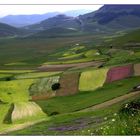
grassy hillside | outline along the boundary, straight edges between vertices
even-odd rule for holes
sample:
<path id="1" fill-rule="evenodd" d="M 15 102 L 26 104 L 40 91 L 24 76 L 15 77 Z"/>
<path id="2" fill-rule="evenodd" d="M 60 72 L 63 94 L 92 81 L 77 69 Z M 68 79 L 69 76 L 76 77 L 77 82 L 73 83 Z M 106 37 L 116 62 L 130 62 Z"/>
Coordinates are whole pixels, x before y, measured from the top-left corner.
<path id="1" fill-rule="evenodd" d="M 55 38 L 41 39 L 43 38 L 23 38 L 5 39 L 0 39 L 0 60 L 1 68 L 18 68 L 18 69 L 23 68 L 27 69 L 35 67 L 40 65 L 43 63 L 44 63 L 49 60 L 50 61 L 56 60 L 56 56 L 50 57 L 51 54 L 57 53 L 62 51 L 71 47 L 71 45 L 75 45 L 75 44 L 79 43 L 83 44 L 86 41 L 92 41 L 95 37 L 91 35 L 85 36 L 87 35 L 84 36 L 68 37 L 64 39 L 63 37 Z"/>
<path id="2" fill-rule="evenodd" d="M 138 30 L 130 31 L 128 33 L 123 36 L 116 38 L 111 42 L 113 46 L 119 46 L 117 47 L 122 46 L 126 45 L 124 46 L 126 47 L 130 47 L 130 49 L 134 49 L 132 48 L 136 46 L 139 44 L 136 44 L 140 42 L 140 37 L 139 39 L 140 33 L 140 29 L 136 29 Z"/>
<path id="3" fill-rule="evenodd" d="M 29 37 L 38 38 L 38 37 L 45 38 L 52 38 L 61 37 L 65 37 L 63 38 L 70 36 L 75 36 L 84 35 L 84 31 L 83 33 L 75 29 L 71 28 L 66 28 L 58 27 L 54 27 L 56 28 L 52 28 L 45 30 L 41 31 Z"/>
<path id="4" fill-rule="evenodd" d="M 4 23 L 0 23 L 0 39 L 3 38 L 7 37 L 11 37 L 22 36 L 28 34 L 28 31 L 26 30 L 17 28 Z"/>

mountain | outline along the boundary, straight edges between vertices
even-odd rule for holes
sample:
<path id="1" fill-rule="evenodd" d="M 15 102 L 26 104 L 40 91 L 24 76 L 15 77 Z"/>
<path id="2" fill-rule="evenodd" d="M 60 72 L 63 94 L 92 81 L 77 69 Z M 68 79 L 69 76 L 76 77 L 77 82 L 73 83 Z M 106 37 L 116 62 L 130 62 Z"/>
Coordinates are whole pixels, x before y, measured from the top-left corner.
<path id="1" fill-rule="evenodd" d="M 94 12 L 89 13 L 84 15 L 79 16 L 79 17 L 83 23 L 83 29 L 87 29 L 91 31 L 91 29 L 95 30 L 101 30 L 105 28 L 109 30 L 114 29 L 112 30 L 116 29 L 117 30 L 128 29 L 140 27 L 140 5 L 105 5 L 98 10 Z"/>
<path id="2" fill-rule="evenodd" d="M 66 28 L 70 28 L 75 30 L 80 28 L 80 24 L 81 24 L 79 20 L 77 19 L 79 18 L 76 18 L 68 16 L 61 14 L 43 21 L 37 24 L 31 25 L 26 27 L 26 29 L 34 30 L 38 30 L 39 31 L 48 29 L 53 28 L 59 27 Z"/>
<path id="3" fill-rule="evenodd" d="M 3 23 L 0 23 L 0 37 L 4 37 L 15 36 L 22 34 L 24 34 L 24 31 L 11 26 Z"/>
<path id="4" fill-rule="evenodd" d="M 51 13 L 44 14 L 40 15 L 39 14 L 27 15 L 9 15 L 2 18 L 0 18 L 0 22 L 8 24 L 12 26 L 19 27 L 26 26 L 32 24 L 34 24 L 41 21 L 57 15 L 60 13 L 58 12 L 53 12 Z"/>
<path id="5" fill-rule="evenodd" d="M 27 29 L 30 29 L 38 31 L 53 28 L 60 27 L 67 28 L 71 28 L 83 31 L 90 32 L 94 33 L 95 32 L 103 33 L 124 30 L 132 29 L 140 27 L 140 5 L 103 5 L 99 10 L 75 17 L 67 16 L 62 14 L 45 20 L 37 24 L 32 25 L 27 27 Z"/>
<path id="6" fill-rule="evenodd" d="M 15 27 L 21 27 L 33 24 L 38 23 L 42 21 L 55 16 L 60 14 L 64 14 L 68 16 L 76 17 L 83 14 L 91 12 L 91 10 L 79 9 L 81 10 L 75 10 L 67 11 L 63 13 L 57 12 L 52 12 L 44 14 L 40 14 L 26 15 L 9 15 L 2 18 L 0 18 L 0 22 L 8 24 Z"/>

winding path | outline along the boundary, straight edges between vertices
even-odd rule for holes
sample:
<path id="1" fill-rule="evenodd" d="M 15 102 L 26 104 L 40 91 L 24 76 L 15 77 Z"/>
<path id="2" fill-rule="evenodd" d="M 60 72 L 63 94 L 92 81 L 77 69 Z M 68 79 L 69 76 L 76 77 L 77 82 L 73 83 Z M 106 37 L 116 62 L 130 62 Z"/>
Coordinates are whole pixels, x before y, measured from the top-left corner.
<path id="1" fill-rule="evenodd" d="M 128 94 L 123 95 L 115 98 L 108 101 L 104 102 L 103 103 L 92 106 L 85 109 L 83 109 L 77 112 L 84 112 L 89 111 L 93 111 L 98 109 L 105 108 L 112 105 L 117 103 L 123 101 L 132 97 L 140 96 L 140 91 L 134 91 L 136 92 L 131 92 Z"/>

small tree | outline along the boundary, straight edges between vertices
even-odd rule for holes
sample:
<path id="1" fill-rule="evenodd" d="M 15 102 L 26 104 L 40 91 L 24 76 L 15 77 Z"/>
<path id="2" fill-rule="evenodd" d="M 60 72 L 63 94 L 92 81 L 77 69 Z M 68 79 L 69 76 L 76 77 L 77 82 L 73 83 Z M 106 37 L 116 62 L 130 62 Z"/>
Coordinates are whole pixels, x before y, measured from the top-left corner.
<path id="1" fill-rule="evenodd" d="M 52 88 L 53 91 L 58 90 L 60 87 L 60 83 L 57 83 L 53 84 L 51 88 Z"/>

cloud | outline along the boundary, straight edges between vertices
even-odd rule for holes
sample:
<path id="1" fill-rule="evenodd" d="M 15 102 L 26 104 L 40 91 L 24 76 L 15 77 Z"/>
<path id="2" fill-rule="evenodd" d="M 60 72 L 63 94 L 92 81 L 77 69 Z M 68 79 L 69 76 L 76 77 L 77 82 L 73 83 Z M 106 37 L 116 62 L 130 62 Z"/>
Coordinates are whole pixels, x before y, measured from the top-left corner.
<path id="1" fill-rule="evenodd" d="M 12 15 L 27 14 L 41 14 L 51 12 L 57 12 L 55 11 L 62 12 L 72 10 L 83 9 L 90 10 L 94 11 L 101 7 L 103 5 L 0 5 L 0 15 L 1 17 L 7 15 Z"/>

